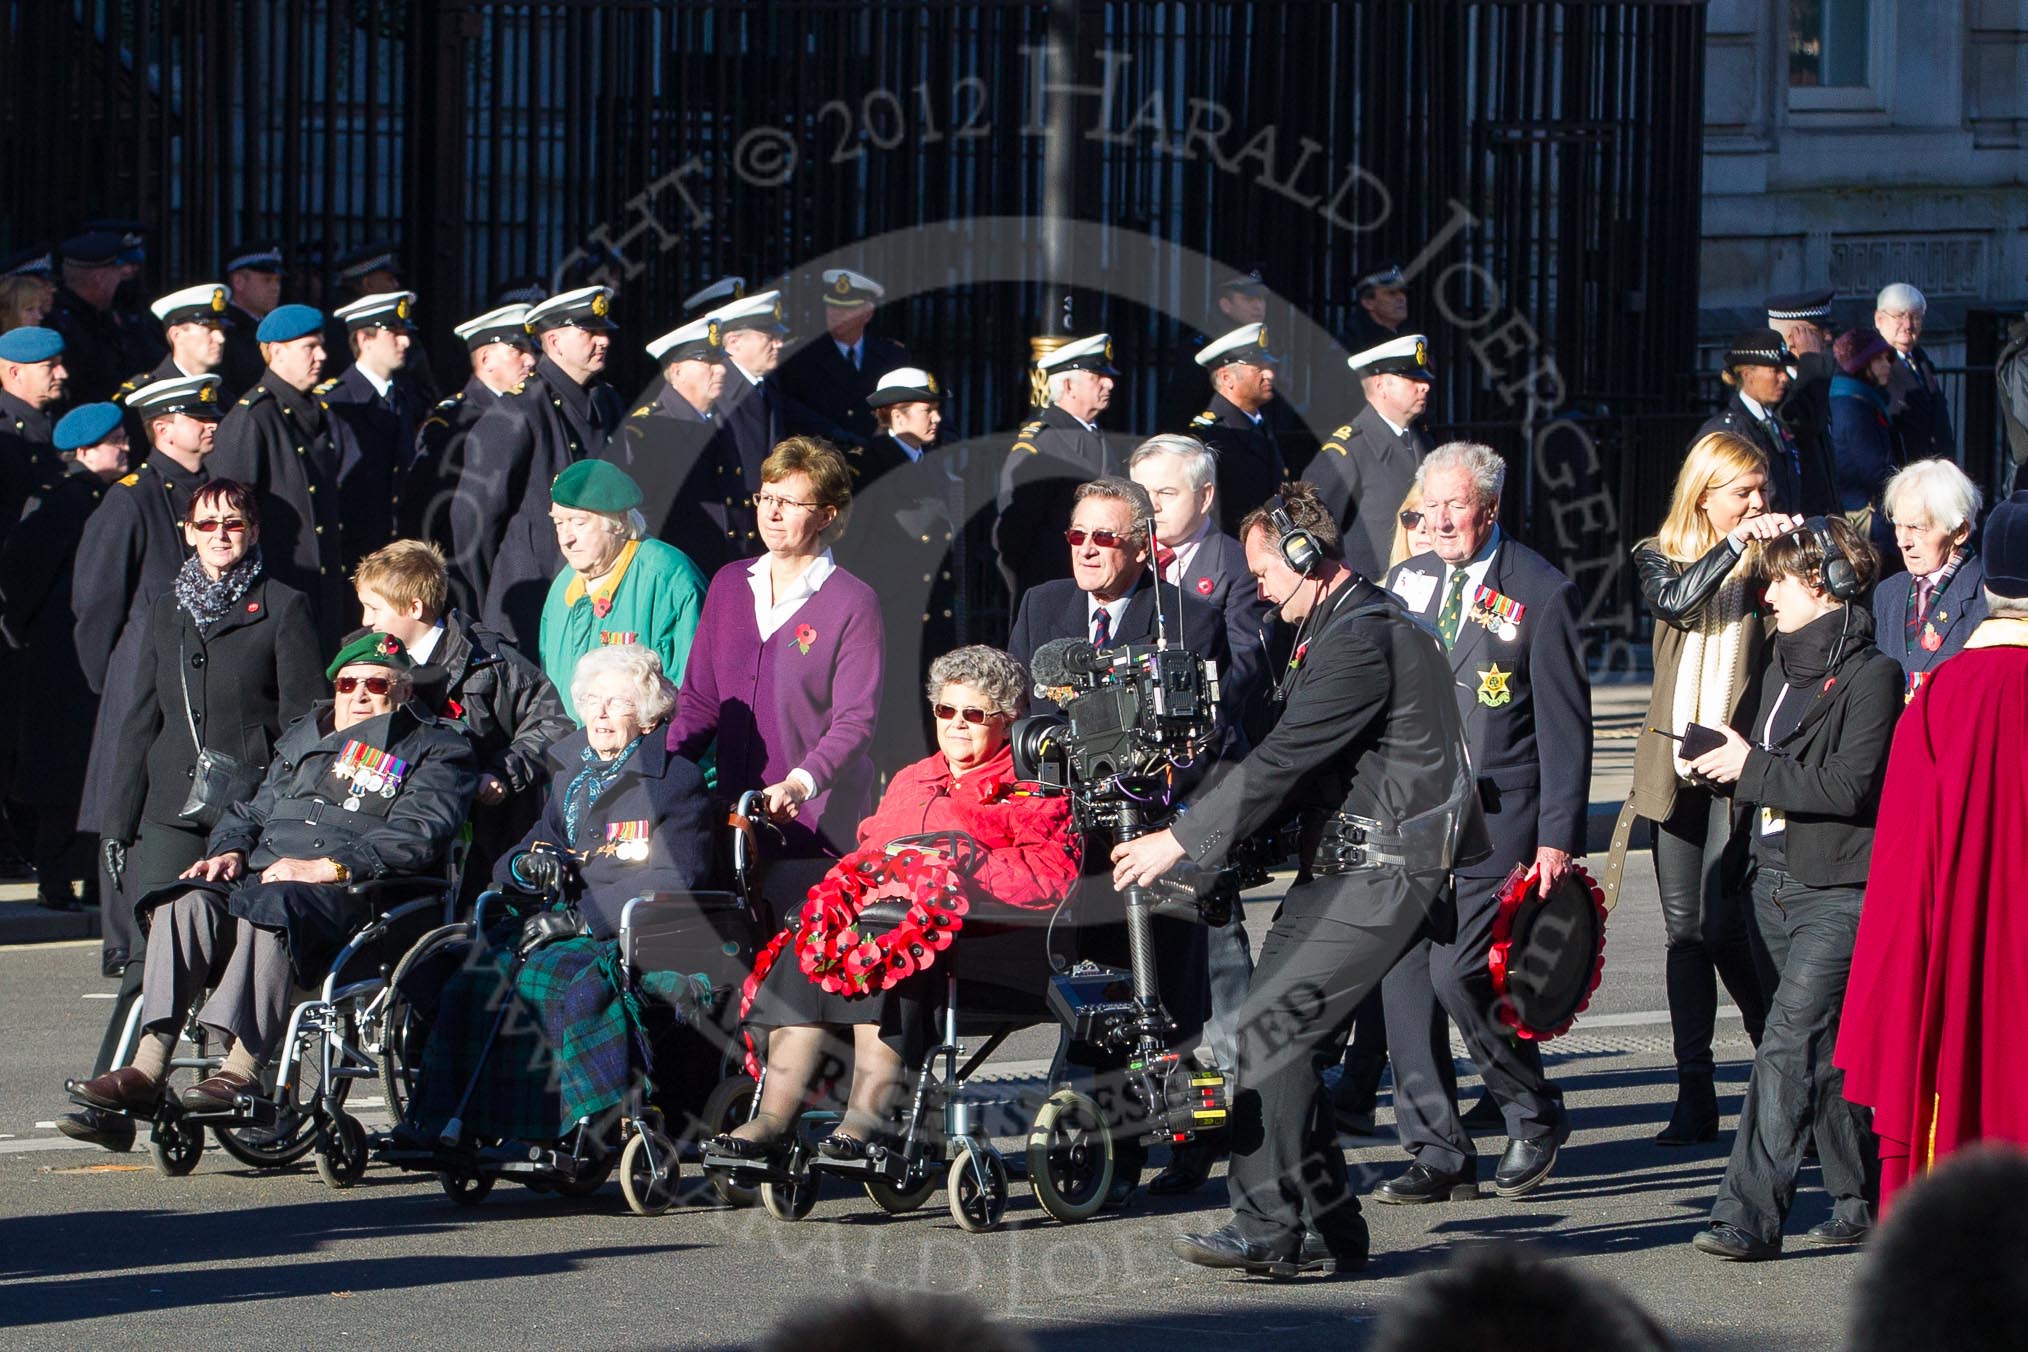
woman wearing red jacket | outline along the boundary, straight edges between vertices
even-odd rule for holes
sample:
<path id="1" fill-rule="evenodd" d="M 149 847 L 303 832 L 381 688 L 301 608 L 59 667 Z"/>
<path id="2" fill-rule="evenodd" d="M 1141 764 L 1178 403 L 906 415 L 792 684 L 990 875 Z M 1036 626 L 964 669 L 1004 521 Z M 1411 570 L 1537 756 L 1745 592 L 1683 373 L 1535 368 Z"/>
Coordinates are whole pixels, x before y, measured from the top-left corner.
<path id="1" fill-rule="evenodd" d="M 950 862 L 963 868 L 963 893 L 975 918 L 997 906 L 1046 911 L 1066 896 L 1078 876 L 1080 846 L 1066 798 L 1029 795 L 1017 786 L 1008 731 L 1022 709 L 1029 679 L 1019 663 L 998 649 L 971 645 L 934 661 L 927 684 L 940 750 L 898 772 L 874 812 L 858 826 L 858 847 L 812 892 L 800 938 L 778 938 L 758 965 L 748 1026 L 767 1031 L 768 1078 L 754 1119 L 712 1142 L 714 1152 L 750 1159 L 766 1158 L 785 1139 L 824 1062 L 849 1048 L 854 1074 L 844 1119 L 821 1147 L 832 1159 L 861 1157 L 890 1122 L 905 1068 L 927 1049 L 943 972 L 916 971 L 897 980 L 860 980 L 866 947 L 835 964 L 817 960 L 809 921 L 829 886 L 833 897 L 855 869 L 885 865 L 888 842 L 937 832 L 962 831 L 981 847 L 974 857 Z"/>

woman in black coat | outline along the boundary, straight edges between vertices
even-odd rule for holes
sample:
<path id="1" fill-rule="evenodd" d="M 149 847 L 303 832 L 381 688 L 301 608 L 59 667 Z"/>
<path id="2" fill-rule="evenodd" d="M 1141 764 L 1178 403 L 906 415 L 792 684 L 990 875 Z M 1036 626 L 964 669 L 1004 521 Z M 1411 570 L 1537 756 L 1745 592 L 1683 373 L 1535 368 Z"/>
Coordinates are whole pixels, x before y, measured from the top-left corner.
<path id="1" fill-rule="evenodd" d="M 146 649 L 153 657 L 139 669 L 137 694 L 122 727 L 120 746 L 145 750 L 145 772 L 125 775 L 112 787 L 104 839 L 125 849 L 124 874 L 136 896 L 175 878 L 204 855 L 207 834 L 223 812 L 182 815 L 193 785 L 199 745 L 244 764 L 250 798 L 284 729 L 325 693 L 318 643 L 306 597 L 265 575 L 258 543 L 258 507 L 252 490 L 233 481 L 215 479 L 193 495 L 183 533 L 194 553 L 150 612 Z"/>
<path id="2" fill-rule="evenodd" d="M 1878 571 L 1866 539 L 1842 518 L 1832 516 L 1769 543 L 1763 554 L 1768 604 L 1778 623 L 1773 655 L 1746 735 L 1720 724 L 1724 744 L 1691 762 L 1692 774 L 1730 794 L 1736 830 L 1747 840 L 1757 924 L 1773 969 L 1762 978 L 1773 994 L 1710 1227 L 1692 1241 L 1698 1249 L 1724 1259 L 1750 1261 L 1777 1256 L 1806 1149 L 1814 1142 L 1834 1213 L 1807 1236 L 1817 1244 L 1857 1244 L 1870 1228 L 1868 1163 L 1873 1153 L 1867 1119 L 1842 1096 L 1843 1074 L 1833 1063 L 1892 736 L 1903 703 L 1900 666 L 1876 647 L 1865 596 Z"/>

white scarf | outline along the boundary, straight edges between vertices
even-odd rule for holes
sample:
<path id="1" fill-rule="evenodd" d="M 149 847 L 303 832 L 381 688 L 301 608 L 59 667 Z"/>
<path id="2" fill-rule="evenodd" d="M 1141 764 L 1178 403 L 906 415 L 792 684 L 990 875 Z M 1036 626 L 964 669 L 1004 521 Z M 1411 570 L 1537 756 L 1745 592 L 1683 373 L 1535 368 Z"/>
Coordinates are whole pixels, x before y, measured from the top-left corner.
<path id="1" fill-rule="evenodd" d="M 1680 655 L 1673 697 L 1672 730 L 1680 735 L 1690 721 L 1714 728 L 1724 726 L 1731 716 L 1732 684 L 1738 668 L 1743 640 L 1747 579 L 1744 555 L 1702 609 Z M 1688 764 L 1679 756 L 1672 756 L 1675 773 L 1686 782 L 1691 778 Z"/>

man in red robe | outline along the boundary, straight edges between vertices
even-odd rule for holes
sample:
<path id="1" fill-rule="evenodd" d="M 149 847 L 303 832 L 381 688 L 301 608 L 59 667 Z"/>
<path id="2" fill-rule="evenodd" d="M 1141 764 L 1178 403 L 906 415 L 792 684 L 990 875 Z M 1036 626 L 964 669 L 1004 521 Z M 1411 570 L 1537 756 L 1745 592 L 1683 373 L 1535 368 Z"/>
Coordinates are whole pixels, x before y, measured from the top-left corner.
<path id="1" fill-rule="evenodd" d="M 1991 616 L 1913 698 L 1895 733 L 1835 1060 L 1844 1073 L 1847 1101 L 1872 1107 L 1882 1166 L 1881 1212 L 1895 1192 L 1951 1152 L 1981 1139 L 2028 1143 L 2028 1075 L 2024 1075 L 2023 1045 L 2028 1036 L 2028 812 L 2028 491 L 1997 506 L 1986 526 L 1984 555 Z"/>

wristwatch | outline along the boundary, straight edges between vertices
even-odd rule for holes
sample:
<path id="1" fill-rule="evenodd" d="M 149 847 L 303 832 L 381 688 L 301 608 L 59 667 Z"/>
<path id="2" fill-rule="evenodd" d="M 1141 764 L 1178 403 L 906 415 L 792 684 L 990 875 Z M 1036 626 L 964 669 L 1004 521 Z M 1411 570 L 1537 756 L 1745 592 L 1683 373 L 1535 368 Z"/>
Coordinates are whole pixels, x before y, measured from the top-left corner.
<path id="1" fill-rule="evenodd" d="M 330 865 L 336 872 L 336 876 L 333 881 L 337 885 L 343 885 L 349 882 L 350 874 L 346 866 L 334 858 L 327 858 L 323 861 Z"/>

